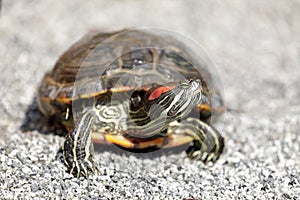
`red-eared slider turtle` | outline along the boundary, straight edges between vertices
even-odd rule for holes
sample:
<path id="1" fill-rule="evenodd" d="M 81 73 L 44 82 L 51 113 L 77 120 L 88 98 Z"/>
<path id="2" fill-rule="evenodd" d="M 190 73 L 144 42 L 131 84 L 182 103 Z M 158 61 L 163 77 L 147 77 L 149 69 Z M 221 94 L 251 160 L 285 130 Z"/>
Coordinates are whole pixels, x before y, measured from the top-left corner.
<path id="1" fill-rule="evenodd" d="M 221 107 L 212 108 L 212 96 L 222 106 L 222 100 L 217 89 L 212 85 L 211 76 L 197 61 L 195 57 L 190 54 L 184 45 L 172 37 L 162 36 L 143 31 L 134 30 L 109 33 L 91 33 L 81 39 L 60 57 L 53 70 L 45 75 L 38 91 L 38 107 L 45 116 L 53 117 L 69 130 L 62 148 L 64 161 L 70 173 L 76 176 L 87 176 L 94 173 L 98 169 L 97 164 L 93 157 L 93 142 L 100 143 L 111 143 L 130 150 L 140 152 L 150 151 L 164 147 L 171 147 L 191 143 L 186 151 L 188 156 L 205 162 L 216 161 L 222 152 L 224 145 L 224 140 L 218 131 L 209 124 L 212 114 Z"/>

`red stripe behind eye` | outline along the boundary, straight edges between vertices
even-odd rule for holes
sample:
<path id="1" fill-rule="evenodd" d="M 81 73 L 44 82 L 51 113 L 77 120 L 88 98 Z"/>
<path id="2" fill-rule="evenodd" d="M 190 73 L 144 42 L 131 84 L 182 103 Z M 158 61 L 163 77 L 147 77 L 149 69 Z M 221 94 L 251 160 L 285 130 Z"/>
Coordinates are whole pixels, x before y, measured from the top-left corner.
<path id="1" fill-rule="evenodd" d="M 161 96 L 162 94 L 171 90 L 176 87 L 174 86 L 163 86 L 161 87 L 160 87 L 152 91 L 152 92 L 148 98 L 148 100 L 153 100 Z"/>

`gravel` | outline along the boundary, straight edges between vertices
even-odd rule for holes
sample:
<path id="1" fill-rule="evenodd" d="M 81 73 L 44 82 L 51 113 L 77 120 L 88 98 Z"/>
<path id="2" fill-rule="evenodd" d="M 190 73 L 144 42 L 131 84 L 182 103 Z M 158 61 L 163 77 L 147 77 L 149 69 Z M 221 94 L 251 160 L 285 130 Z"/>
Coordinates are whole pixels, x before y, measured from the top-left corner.
<path id="1" fill-rule="evenodd" d="M 300 114 L 300 94 L 299 90 L 300 80 L 299 40 L 300 28 L 300 1 L 222 1 L 207 2 L 201 1 L 148 1 L 118 0 L 112 1 L 96 0 L 85 2 L 77 0 L 65 0 L 61 2 L 29 0 L 19 1 L 12 0 L 2 2 L 0 21 L 0 186 L 0 199 L 184 199 L 299 199 L 300 193 Z M 87 179 L 74 177 L 65 172 L 65 167 L 56 154 L 63 141 L 62 130 L 43 118 L 36 108 L 36 90 L 45 72 L 51 68 L 60 54 L 85 33 L 96 28 L 104 31 L 139 26 L 167 28 L 187 35 L 202 45 L 217 65 L 225 91 L 226 103 L 230 111 L 226 112 L 225 121 L 216 124 L 226 138 L 226 151 L 215 165 L 208 165 L 186 158 L 185 153 L 179 150 L 172 150 L 155 154 L 137 154 L 121 151 L 115 147 L 97 147 L 96 157 L 99 162 L 100 173 Z"/>

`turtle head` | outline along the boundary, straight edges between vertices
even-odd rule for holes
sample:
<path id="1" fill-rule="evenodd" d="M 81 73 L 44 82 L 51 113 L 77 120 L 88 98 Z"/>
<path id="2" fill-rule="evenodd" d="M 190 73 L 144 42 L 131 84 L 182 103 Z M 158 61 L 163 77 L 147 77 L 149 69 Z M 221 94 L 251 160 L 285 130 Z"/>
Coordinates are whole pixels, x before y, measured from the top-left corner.
<path id="1" fill-rule="evenodd" d="M 203 94 L 203 88 L 200 79 L 192 79 L 190 80 L 186 80 L 179 83 L 170 84 L 166 85 L 160 85 L 152 88 L 147 92 L 145 102 L 151 117 L 152 116 L 158 117 L 164 113 L 164 117 L 171 118 L 176 118 L 179 116 L 186 116 L 194 108 L 201 102 Z"/>

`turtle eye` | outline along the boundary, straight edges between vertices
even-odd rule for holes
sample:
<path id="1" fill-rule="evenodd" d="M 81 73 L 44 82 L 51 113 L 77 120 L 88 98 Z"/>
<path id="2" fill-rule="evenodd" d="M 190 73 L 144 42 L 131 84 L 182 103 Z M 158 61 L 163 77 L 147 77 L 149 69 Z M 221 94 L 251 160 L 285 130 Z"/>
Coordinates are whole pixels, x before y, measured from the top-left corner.
<path id="1" fill-rule="evenodd" d="M 180 83 L 179 84 L 180 87 L 184 89 L 188 89 L 191 85 L 191 81 L 185 80 L 187 81 L 184 81 Z"/>
<path id="2" fill-rule="evenodd" d="M 159 98 L 162 94 L 171 90 L 176 87 L 174 86 L 163 86 L 158 88 L 157 88 L 152 91 L 148 98 L 149 101 Z"/>

